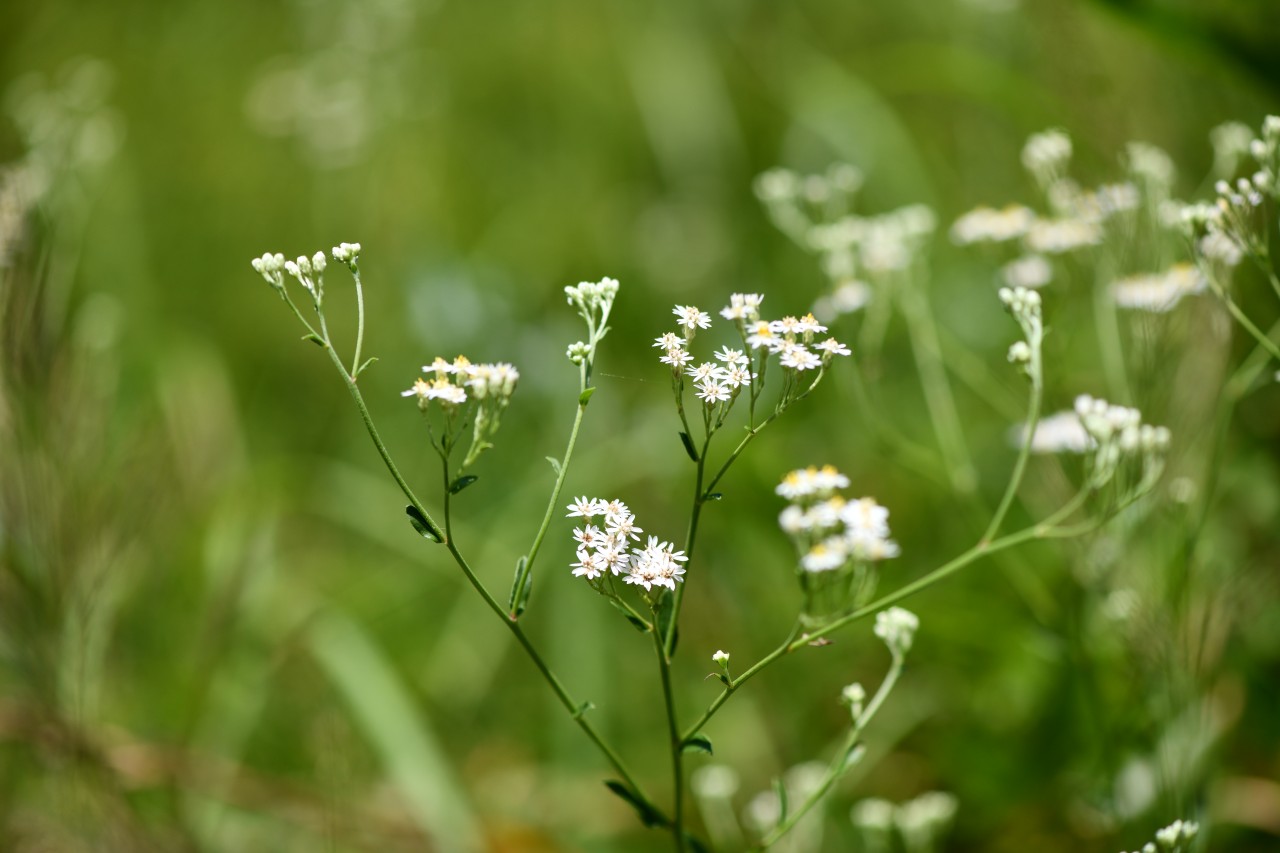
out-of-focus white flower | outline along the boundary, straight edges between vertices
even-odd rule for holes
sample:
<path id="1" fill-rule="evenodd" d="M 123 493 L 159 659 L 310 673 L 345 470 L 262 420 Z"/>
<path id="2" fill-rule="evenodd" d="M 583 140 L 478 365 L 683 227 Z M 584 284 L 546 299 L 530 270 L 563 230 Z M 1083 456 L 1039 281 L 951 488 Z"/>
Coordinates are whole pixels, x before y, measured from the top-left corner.
<path id="1" fill-rule="evenodd" d="M 973 209 L 956 220 L 950 231 L 952 241 L 958 245 L 966 245 L 982 242 L 1004 242 L 1024 236 L 1035 220 L 1035 214 L 1028 208 L 1022 205 L 1012 204 L 998 210 L 984 206 Z"/>
<path id="2" fill-rule="evenodd" d="M 1031 251 L 1046 254 L 1060 254 L 1078 249 L 1101 244 L 1103 235 L 1102 230 L 1097 223 L 1075 218 L 1062 218 L 1058 219 L 1038 219 L 1031 225 L 1025 238 L 1026 245 Z"/>
<path id="3" fill-rule="evenodd" d="M 1042 287 L 1050 282 L 1052 278 L 1052 268 L 1050 264 L 1044 257 L 1034 254 L 1029 254 L 1020 257 L 1004 265 L 1001 270 L 1002 277 L 1008 286 L 1034 289 Z"/>
<path id="4" fill-rule="evenodd" d="M 1119 307 L 1159 313 L 1169 312 L 1184 296 L 1201 292 L 1206 289 L 1207 283 L 1202 274 L 1192 264 L 1180 263 L 1161 273 L 1137 275 L 1124 278 L 1112 284 L 1112 295 Z"/>
<path id="5" fill-rule="evenodd" d="M 884 641 L 895 658 L 901 658 L 912 646 L 914 635 L 919 626 L 919 619 L 914 613 L 898 607 L 892 607 L 878 613 L 873 631 L 875 635 Z"/>

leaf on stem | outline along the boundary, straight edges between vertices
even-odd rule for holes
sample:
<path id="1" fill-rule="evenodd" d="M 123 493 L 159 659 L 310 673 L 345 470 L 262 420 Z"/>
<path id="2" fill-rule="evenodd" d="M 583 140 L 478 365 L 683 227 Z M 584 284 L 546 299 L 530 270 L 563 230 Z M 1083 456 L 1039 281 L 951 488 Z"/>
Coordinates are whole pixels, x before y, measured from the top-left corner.
<path id="1" fill-rule="evenodd" d="M 520 616 L 525 611 L 532 587 L 532 576 L 527 570 L 527 556 L 521 556 L 517 562 L 507 611 L 515 617 Z"/>
<path id="2" fill-rule="evenodd" d="M 646 801 L 624 783 L 618 780 L 606 780 L 604 784 L 607 788 L 634 808 L 643 825 L 647 827 L 664 827 L 669 825 L 669 821 Z"/>
<path id="3" fill-rule="evenodd" d="M 579 406 L 585 406 L 595 391 L 595 387 L 588 387 L 580 395 L 578 400 Z"/>
<path id="4" fill-rule="evenodd" d="M 656 610 L 656 629 L 661 637 L 671 636 L 671 640 L 669 653 L 674 654 L 678 640 L 678 627 L 673 626 L 672 622 L 675 616 L 674 599 L 674 593 L 664 592 L 658 603 Z"/>
<path id="5" fill-rule="evenodd" d="M 555 474 L 558 478 L 561 474 L 562 469 L 561 464 L 555 457 L 547 456 L 546 458 L 553 468 Z"/>
<path id="6" fill-rule="evenodd" d="M 613 606 L 638 630 L 643 633 L 647 633 L 651 629 L 650 625 L 638 617 L 623 603 L 613 598 L 608 598 L 609 603 Z"/>
<path id="7" fill-rule="evenodd" d="M 711 740 L 704 734 L 695 734 L 685 740 L 682 744 L 681 748 L 683 752 L 702 752 L 708 755 L 713 755 L 713 749 Z"/>
<path id="8" fill-rule="evenodd" d="M 718 501 L 723 499 L 723 494 L 719 492 L 710 492 L 705 494 L 703 498 L 704 501 Z"/>
<path id="9" fill-rule="evenodd" d="M 866 753 L 866 747 L 861 743 L 856 743 L 847 750 L 841 766 L 841 772 L 845 772 L 856 764 L 859 763 Z"/>
<path id="10" fill-rule="evenodd" d="M 324 341 L 317 335 L 313 333 L 309 333 L 301 337 L 302 340 L 312 342 L 319 346 L 324 347 L 325 345 Z"/>
<path id="11" fill-rule="evenodd" d="M 409 518 L 412 526 L 420 535 L 433 541 L 438 544 L 443 542 L 443 536 L 426 518 L 417 508 L 411 504 L 406 506 L 405 511 Z"/>
<path id="12" fill-rule="evenodd" d="M 457 494 L 475 482 L 479 477 L 475 475 L 466 475 L 458 478 L 450 485 L 449 490 L 450 494 Z"/>
<path id="13" fill-rule="evenodd" d="M 374 363 L 378 361 L 378 357 L 370 357 L 356 369 L 354 376 L 357 377 L 361 375 L 364 371 Z"/>
<path id="14" fill-rule="evenodd" d="M 678 434 L 688 455 L 695 463 L 699 461 L 698 454 L 691 438 L 686 432 L 682 431 Z"/>

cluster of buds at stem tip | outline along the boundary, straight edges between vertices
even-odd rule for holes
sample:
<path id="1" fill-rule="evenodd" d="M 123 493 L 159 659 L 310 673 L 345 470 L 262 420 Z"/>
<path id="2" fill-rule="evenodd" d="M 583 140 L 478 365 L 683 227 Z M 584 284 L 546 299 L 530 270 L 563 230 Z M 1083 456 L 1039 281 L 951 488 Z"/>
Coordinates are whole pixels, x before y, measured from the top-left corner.
<path id="1" fill-rule="evenodd" d="M 895 661 L 901 662 L 912 645 L 915 633 L 919 626 L 919 619 L 914 613 L 898 607 L 892 607 L 877 614 L 874 629 L 875 635 L 884 641 Z"/>
<path id="2" fill-rule="evenodd" d="M 1137 490 L 1144 491 L 1152 485 L 1162 472 L 1165 458 L 1171 442 L 1171 433 L 1166 427 L 1143 424 L 1140 412 L 1136 409 L 1110 404 L 1104 400 L 1082 395 L 1076 398 L 1074 409 L 1092 446 L 1091 479 L 1093 488 L 1100 488 L 1112 480 L 1126 461 L 1132 460 L 1141 462 L 1142 475 Z"/>
<path id="3" fill-rule="evenodd" d="M 1036 382 L 1040 380 L 1040 351 L 1044 332 L 1041 308 L 1041 298 L 1038 292 L 1024 287 L 1006 287 L 999 290 L 999 298 L 1018 323 L 1026 339 L 1015 342 L 1008 351 L 1008 360 L 1015 365 Z"/>
<path id="4" fill-rule="evenodd" d="M 284 289 L 284 273 L 294 279 L 308 291 L 317 310 L 321 307 L 323 299 L 323 277 L 327 264 L 325 252 L 318 251 L 309 257 L 304 255 L 287 261 L 281 253 L 266 253 L 251 261 L 251 266 L 284 298 L 288 299 Z M 345 243 L 333 248 L 331 253 L 334 261 L 347 265 L 353 273 L 357 271 L 357 259 L 361 248 L 359 243 Z"/>
<path id="5" fill-rule="evenodd" d="M 620 286 L 616 279 L 606 277 L 597 282 L 584 282 L 564 288 L 568 303 L 574 307 L 587 325 L 588 340 L 574 343 L 568 349 L 566 355 L 575 365 L 590 364 L 593 360 L 596 347 L 609 330 L 607 322 Z"/>

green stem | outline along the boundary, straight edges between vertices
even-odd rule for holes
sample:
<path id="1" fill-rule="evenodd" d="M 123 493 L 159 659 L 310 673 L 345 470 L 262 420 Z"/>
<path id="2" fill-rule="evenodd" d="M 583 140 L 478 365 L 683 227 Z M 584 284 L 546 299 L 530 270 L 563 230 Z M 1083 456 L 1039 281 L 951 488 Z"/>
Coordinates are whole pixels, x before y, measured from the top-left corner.
<path id="1" fill-rule="evenodd" d="M 1231 314 L 1249 333 L 1257 342 L 1264 349 L 1273 357 L 1280 361 L 1280 347 L 1258 328 L 1244 313 L 1221 285 L 1214 288 Z"/>
<path id="2" fill-rule="evenodd" d="M 674 820 L 670 823 L 676 851 L 685 851 L 683 776 L 683 745 L 676 715 L 670 672 L 670 660 L 662 636 L 655 630 L 654 635 L 655 650 L 659 667 L 668 729 L 672 768 L 674 793 Z M 653 615 L 655 624 L 658 624 L 656 609 Z"/>
<path id="3" fill-rule="evenodd" d="M 1099 339 L 1099 347 L 1109 391 L 1115 402 L 1131 405 L 1133 401 L 1127 379 L 1117 312 L 1108 278 L 1111 267 L 1106 265 L 1107 276 L 1100 273 L 1094 287 L 1093 311 Z"/>
<path id="4" fill-rule="evenodd" d="M 782 644 L 730 682 L 712 702 L 700 718 L 685 733 L 686 739 L 698 733 L 732 694 L 753 677 L 780 658 L 802 647 L 902 600 L 935 584 L 981 558 L 1038 538 L 1062 538 L 1055 525 L 1079 509 L 1089 493 L 1083 489 L 1076 497 L 1043 522 L 989 542 L 981 542 L 928 574 L 869 604 L 814 631 L 801 633 L 797 625 Z"/>
<path id="5" fill-rule="evenodd" d="M 567 445 L 547 507 L 545 514 L 528 553 L 521 576 L 516 582 L 514 589 L 521 589 L 532 568 L 555 512 L 580 430 L 587 404 L 581 401 L 581 395 L 585 392 L 587 383 L 587 369 L 585 361 L 580 367 L 579 403 Z M 508 615 L 513 621 L 518 618 L 514 608 L 515 601 Z"/>
<path id="6" fill-rule="evenodd" d="M 1040 335 L 1036 335 L 1036 340 L 1030 341 L 1031 357 L 1028 369 L 1032 384 L 1024 437 L 1014 470 L 997 509 L 980 541 L 989 542 L 998 531 L 1009 509 L 1024 476 L 1031 450 L 1042 403 L 1043 389 Z"/>
<path id="7" fill-rule="evenodd" d="M 849 768 L 848 758 L 865 728 L 874 717 L 896 684 L 903 670 L 904 658 L 895 655 L 888 673 L 870 702 L 856 720 L 850 732 L 816 790 L 758 843 L 757 848 L 763 850 L 773 845 L 788 832 L 823 798 L 833 785 Z"/>

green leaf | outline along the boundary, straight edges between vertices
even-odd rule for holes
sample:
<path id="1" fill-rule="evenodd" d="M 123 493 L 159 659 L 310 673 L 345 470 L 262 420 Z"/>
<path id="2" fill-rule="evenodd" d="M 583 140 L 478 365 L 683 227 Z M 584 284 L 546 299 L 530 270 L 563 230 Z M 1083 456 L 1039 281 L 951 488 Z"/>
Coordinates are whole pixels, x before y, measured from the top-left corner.
<path id="1" fill-rule="evenodd" d="M 855 743 L 846 753 L 841 768 L 841 772 L 845 772 L 862 760 L 866 753 L 866 749 L 864 745 L 860 743 Z"/>
<path id="2" fill-rule="evenodd" d="M 443 542 L 443 536 L 426 518 L 414 505 L 407 505 L 405 511 L 409 517 L 411 524 L 420 535 L 433 541 L 438 544 Z"/>
<path id="3" fill-rule="evenodd" d="M 674 596 L 669 592 L 664 591 L 659 601 L 656 613 L 656 627 L 661 637 L 666 637 L 669 631 L 674 614 Z"/>
<path id="4" fill-rule="evenodd" d="M 711 741 L 705 734 L 695 734 L 683 742 L 682 747 L 682 752 L 702 752 L 708 755 L 714 755 Z"/>
<path id="5" fill-rule="evenodd" d="M 378 361 L 378 357 L 370 357 L 362 364 L 358 368 L 355 373 L 357 377 L 363 373 L 369 366 Z"/>
<path id="6" fill-rule="evenodd" d="M 688 849 L 694 853 L 710 853 L 710 849 L 701 841 L 694 836 L 686 832 L 684 836 L 685 843 Z"/>
<path id="7" fill-rule="evenodd" d="M 507 611 L 517 617 L 523 613 L 528 601 L 532 585 L 532 578 L 527 569 L 527 556 L 521 556 L 517 562 Z"/>
<path id="8" fill-rule="evenodd" d="M 636 628 L 643 633 L 647 633 L 650 629 L 649 625 L 630 611 L 624 604 L 612 598 L 608 598 L 609 602 Z"/>
<path id="9" fill-rule="evenodd" d="M 665 827 L 669 825 L 669 820 L 644 800 L 624 783 L 618 780 L 606 780 L 604 784 L 611 791 L 633 807 L 643 825 L 647 827 Z"/>
<path id="10" fill-rule="evenodd" d="M 457 494 L 475 482 L 479 478 L 475 475 L 467 475 L 458 478 L 451 484 L 449 490 L 450 494 Z"/>
<path id="11" fill-rule="evenodd" d="M 580 406 L 585 406 L 595 391 L 595 387 L 588 387 L 580 395 L 578 401 Z"/>
<path id="12" fill-rule="evenodd" d="M 681 431 L 679 434 L 685 449 L 688 455 L 694 463 L 698 462 L 698 455 L 692 440 L 686 432 Z"/>
<path id="13" fill-rule="evenodd" d="M 557 477 L 561 476 L 562 467 L 560 461 L 553 457 L 548 456 L 545 457 L 552 467 Z"/>
<path id="14" fill-rule="evenodd" d="M 312 342 L 319 346 L 324 347 L 325 345 L 324 341 L 318 336 L 312 333 L 302 336 L 302 340 Z"/>
<path id="15" fill-rule="evenodd" d="M 704 501 L 718 501 L 723 499 L 723 494 L 718 492 L 710 492 L 704 495 Z"/>

